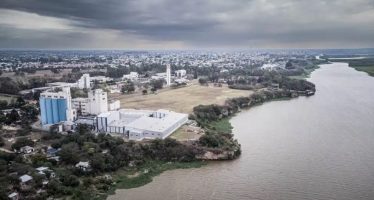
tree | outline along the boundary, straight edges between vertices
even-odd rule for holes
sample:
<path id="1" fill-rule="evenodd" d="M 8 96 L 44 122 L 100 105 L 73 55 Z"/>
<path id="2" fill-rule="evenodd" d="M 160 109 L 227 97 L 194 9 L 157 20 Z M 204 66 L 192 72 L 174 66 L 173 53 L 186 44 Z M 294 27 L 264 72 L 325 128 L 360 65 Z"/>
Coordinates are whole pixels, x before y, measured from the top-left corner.
<path id="1" fill-rule="evenodd" d="M 77 143 L 73 142 L 70 143 L 62 145 L 61 149 L 58 153 L 62 161 L 68 164 L 77 164 L 75 163 L 79 162 L 79 147 Z"/>
<path id="2" fill-rule="evenodd" d="M 4 146 L 5 144 L 3 137 L 0 136 L 0 147 Z"/>
<path id="3" fill-rule="evenodd" d="M 52 68 L 51 71 L 52 72 L 55 74 L 61 73 L 60 72 L 60 70 L 55 68 Z"/>
<path id="4" fill-rule="evenodd" d="M 73 68 L 71 72 L 74 73 L 79 73 L 80 72 L 80 68 L 78 67 L 74 67 L 76 68 Z"/>
<path id="5" fill-rule="evenodd" d="M 135 86 L 133 82 L 129 81 L 129 82 L 122 86 L 121 91 L 123 93 L 131 93 L 135 91 Z"/>
<path id="6" fill-rule="evenodd" d="M 150 85 L 154 88 L 158 89 L 162 89 L 163 88 L 164 80 L 165 79 L 153 79 L 150 81 Z"/>
<path id="7" fill-rule="evenodd" d="M 31 139 L 27 138 L 19 138 L 19 140 L 18 138 L 14 144 L 12 144 L 11 148 L 17 150 L 18 150 L 22 147 L 27 146 L 34 146 L 34 142 Z"/>
<path id="8" fill-rule="evenodd" d="M 19 120 L 20 118 L 20 117 L 17 110 L 13 109 L 11 112 L 6 115 L 6 123 L 9 124 L 13 123 Z"/>
<path id="9" fill-rule="evenodd" d="M 8 102 L 5 100 L 0 100 L 0 109 L 6 109 L 8 105 Z"/>
<path id="10" fill-rule="evenodd" d="M 105 160 L 103 154 L 99 153 L 101 154 L 95 154 L 90 161 L 91 166 L 94 171 L 97 172 L 101 172 L 105 170 Z"/>
<path id="11" fill-rule="evenodd" d="M 153 87 L 151 89 L 152 93 L 155 93 L 157 90 L 157 88 Z"/>
<path id="12" fill-rule="evenodd" d="M 199 80 L 198 80 L 201 85 L 206 85 L 208 83 L 208 79 L 206 78 L 199 78 Z"/>
<path id="13" fill-rule="evenodd" d="M 143 95 L 146 95 L 148 92 L 148 90 L 144 89 L 142 92 Z"/>
<path id="14" fill-rule="evenodd" d="M 26 103 L 22 97 L 20 97 L 22 96 L 18 97 L 16 101 L 16 105 L 14 106 L 19 107 L 20 107 L 26 104 Z"/>
<path id="15" fill-rule="evenodd" d="M 60 181 L 61 181 L 63 185 L 72 187 L 76 187 L 79 186 L 80 183 L 78 177 L 74 175 L 63 175 L 60 177 Z"/>
<path id="16" fill-rule="evenodd" d="M 25 105 L 20 108 L 22 116 L 23 119 L 29 121 L 36 121 L 38 118 L 39 112 L 37 108 L 33 105 L 29 104 L 27 104 Z"/>

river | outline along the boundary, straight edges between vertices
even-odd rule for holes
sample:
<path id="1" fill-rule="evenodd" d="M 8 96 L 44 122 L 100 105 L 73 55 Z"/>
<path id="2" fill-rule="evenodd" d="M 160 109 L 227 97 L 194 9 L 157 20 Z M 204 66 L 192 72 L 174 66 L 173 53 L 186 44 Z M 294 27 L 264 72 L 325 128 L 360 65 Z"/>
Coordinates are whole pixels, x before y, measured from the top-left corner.
<path id="1" fill-rule="evenodd" d="M 320 69 L 313 72 L 309 80 L 316 84 L 317 91 L 315 95 L 310 97 L 301 97 L 291 100 L 270 102 L 243 112 L 232 118 L 233 132 L 242 145 L 242 155 L 237 159 L 233 161 L 211 163 L 201 168 L 168 171 L 154 178 L 153 182 L 142 187 L 126 190 L 117 190 L 116 194 L 107 198 L 113 200 L 119 199 L 132 200 L 195 200 L 205 199 L 218 200 L 319 200 L 367 200 L 374 200 L 374 78 L 350 68 L 344 63 L 334 63 L 327 65 L 322 65 Z"/>

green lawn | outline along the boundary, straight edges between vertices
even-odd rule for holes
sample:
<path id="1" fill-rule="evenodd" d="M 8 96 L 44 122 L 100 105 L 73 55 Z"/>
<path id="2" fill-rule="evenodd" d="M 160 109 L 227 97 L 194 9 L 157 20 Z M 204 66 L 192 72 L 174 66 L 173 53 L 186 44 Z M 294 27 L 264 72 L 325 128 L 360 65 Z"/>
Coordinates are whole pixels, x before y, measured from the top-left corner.
<path id="1" fill-rule="evenodd" d="M 212 130 L 215 130 L 221 133 L 230 133 L 232 132 L 232 128 L 233 128 L 230 122 L 229 123 L 229 118 L 225 118 L 223 119 L 222 119 L 218 121 L 213 121 L 209 123 L 209 127 L 210 126 Z"/>

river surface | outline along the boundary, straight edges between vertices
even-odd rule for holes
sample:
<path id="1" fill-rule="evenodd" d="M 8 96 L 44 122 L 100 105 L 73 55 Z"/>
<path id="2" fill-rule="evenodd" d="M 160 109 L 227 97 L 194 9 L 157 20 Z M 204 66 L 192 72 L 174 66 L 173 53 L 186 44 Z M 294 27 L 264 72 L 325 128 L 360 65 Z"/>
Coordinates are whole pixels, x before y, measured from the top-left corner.
<path id="1" fill-rule="evenodd" d="M 242 155 L 237 159 L 233 161 L 211 163 L 201 168 L 168 171 L 154 178 L 153 182 L 138 188 L 126 190 L 117 190 L 115 195 L 108 197 L 112 200 L 122 199 L 129 200 L 198 200 L 202 199 L 221 200 L 321 200 L 374 200 L 374 77 L 370 77 L 365 73 L 356 71 L 344 63 L 335 63 L 323 66 L 314 72 L 309 80 L 316 84 L 317 90 L 316 95 L 309 97 L 301 97 L 286 101 L 269 102 L 242 112 L 232 119 L 233 132 L 242 146 Z"/>

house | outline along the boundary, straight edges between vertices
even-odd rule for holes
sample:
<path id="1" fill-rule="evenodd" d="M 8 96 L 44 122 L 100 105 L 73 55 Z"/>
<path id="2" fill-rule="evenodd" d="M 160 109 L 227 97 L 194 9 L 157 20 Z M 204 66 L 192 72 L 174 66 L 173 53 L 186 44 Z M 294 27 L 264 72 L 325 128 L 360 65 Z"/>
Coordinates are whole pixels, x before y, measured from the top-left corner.
<path id="1" fill-rule="evenodd" d="M 49 160 L 53 160 L 57 162 L 61 161 L 60 160 L 60 156 L 55 156 L 47 158 Z"/>
<path id="2" fill-rule="evenodd" d="M 21 147 L 19 151 L 20 152 L 25 154 L 29 154 L 33 152 L 34 152 L 35 149 L 33 147 L 27 146 L 23 146 L 25 147 Z"/>
<path id="3" fill-rule="evenodd" d="M 50 167 L 40 167 L 36 168 L 36 171 L 38 171 L 38 174 L 45 175 L 47 174 L 45 173 L 49 173 L 51 178 L 54 178 L 56 176 L 54 172 L 50 169 L 48 168 Z"/>
<path id="4" fill-rule="evenodd" d="M 48 158 L 56 156 L 57 152 L 60 151 L 60 148 L 58 149 L 50 147 L 48 147 L 47 152 L 47 156 Z"/>
<path id="5" fill-rule="evenodd" d="M 10 194 L 9 193 L 8 198 L 11 200 L 18 200 L 19 198 L 19 194 L 16 192 L 14 192 Z"/>
<path id="6" fill-rule="evenodd" d="M 27 189 L 29 188 L 33 178 L 30 176 L 26 174 L 24 176 L 23 174 L 20 178 L 19 176 L 20 184 L 21 188 L 23 189 Z"/>
<path id="7" fill-rule="evenodd" d="M 90 171 L 91 169 L 90 163 L 88 162 L 83 162 L 81 161 L 74 166 L 77 168 L 78 168 L 83 171 Z"/>

